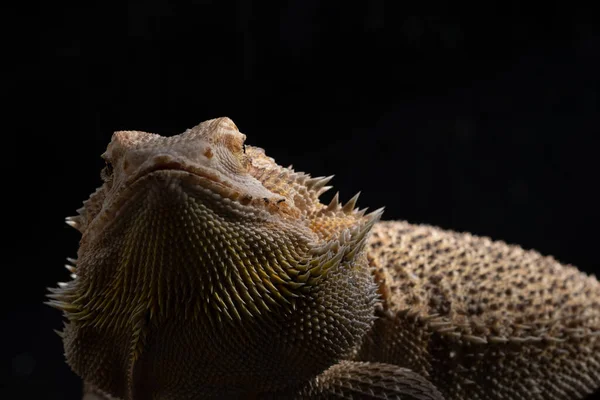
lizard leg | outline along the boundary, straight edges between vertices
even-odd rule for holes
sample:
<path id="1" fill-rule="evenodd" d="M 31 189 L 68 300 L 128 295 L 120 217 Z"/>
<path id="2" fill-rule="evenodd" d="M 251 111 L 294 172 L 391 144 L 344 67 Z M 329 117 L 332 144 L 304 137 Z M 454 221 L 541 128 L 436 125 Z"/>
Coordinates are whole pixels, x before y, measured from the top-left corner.
<path id="1" fill-rule="evenodd" d="M 319 399 L 340 398 L 373 399 L 424 400 L 445 400 L 442 395 L 433 384 L 413 371 L 390 364 L 367 362 L 342 361 L 328 369 L 311 381 L 299 394 L 301 398 Z"/>

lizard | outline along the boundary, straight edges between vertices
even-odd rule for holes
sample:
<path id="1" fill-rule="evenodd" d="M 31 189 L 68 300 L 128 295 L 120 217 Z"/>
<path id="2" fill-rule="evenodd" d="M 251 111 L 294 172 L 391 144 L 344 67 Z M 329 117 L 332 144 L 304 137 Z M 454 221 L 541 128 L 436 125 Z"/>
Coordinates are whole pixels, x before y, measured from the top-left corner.
<path id="1" fill-rule="evenodd" d="M 338 194 L 326 205 L 320 199 L 332 177 L 314 177 L 279 165 L 260 148 L 244 144 L 246 137 L 228 117 L 204 122 L 171 138 L 140 131 L 115 131 L 104 155 L 103 183 L 66 222 L 82 233 L 76 258 L 67 265 L 73 279 L 51 290 L 48 304 L 63 311 L 66 321 L 61 333 L 67 362 L 84 383 L 84 399 L 310 398 L 449 400 L 484 399 L 581 399 L 600 387 L 600 285 L 596 278 L 537 252 L 483 237 L 400 221 L 381 221 L 383 208 L 369 213 L 357 207 L 358 194 L 343 205 Z"/>

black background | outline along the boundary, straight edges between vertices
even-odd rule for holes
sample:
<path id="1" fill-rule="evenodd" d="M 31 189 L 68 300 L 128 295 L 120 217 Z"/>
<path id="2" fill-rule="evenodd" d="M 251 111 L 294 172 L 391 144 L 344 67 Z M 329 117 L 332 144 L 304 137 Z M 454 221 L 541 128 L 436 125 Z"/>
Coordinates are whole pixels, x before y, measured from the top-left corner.
<path id="1" fill-rule="evenodd" d="M 333 182 L 343 200 L 362 190 L 359 206 L 386 207 L 386 219 L 405 219 L 479 234 L 540 250 L 589 273 L 600 272 L 597 254 L 600 217 L 598 186 L 600 34 L 592 11 L 548 3 L 540 7 L 507 2 L 461 5 L 433 1 L 417 2 L 374 1 L 337 3 L 311 0 L 280 2 L 197 2 L 185 5 L 158 0 L 96 5 L 86 2 L 70 7 L 52 2 L 26 3 L 3 14 L 4 95 L 2 162 L 3 233 L 2 310 L 0 398 L 78 399 L 80 384 L 63 361 L 61 340 L 51 330 L 61 328 L 61 313 L 43 305 L 46 287 L 67 279 L 68 273 L 62 266 L 65 256 L 75 256 L 79 234 L 63 223 L 100 182 L 101 155 L 115 130 L 134 129 L 172 135 L 214 116 L 229 116 L 248 137 L 247 143 L 262 147 L 281 164 L 318 175 L 337 174 Z"/>

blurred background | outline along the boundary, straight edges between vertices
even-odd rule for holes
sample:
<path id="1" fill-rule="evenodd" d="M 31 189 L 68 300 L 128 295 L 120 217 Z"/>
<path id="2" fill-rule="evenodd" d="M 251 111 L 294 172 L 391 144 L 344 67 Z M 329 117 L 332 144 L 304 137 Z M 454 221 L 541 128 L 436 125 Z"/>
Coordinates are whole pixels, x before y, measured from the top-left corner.
<path id="1" fill-rule="evenodd" d="M 262 147 L 280 163 L 318 176 L 334 174 L 335 189 L 323 197 L 328 201 L 338 189 L 343 200 L 362 190 L 359 206 L 374 209 L 386 205 L 385 219 L 401 219 L 484 235 L 536 249 L 590 273 L 600 273 L 598 234 L 600 219 L 598 186 L 600 29 L 593 10 L 546 2 L 542 7 L 509 1 L 459 5 L 445 1 L 403 2 L 376 0 L 365 2 L 282 1 L 186 2 L 152 0 L 66 6 L 52 2 L 27 2 L 3 11 L 3 94 L 6 98 L 3 115 L 2 170 L 3 255 L 0 360 L 0 399 L 80 399 L 80 383 L 64 362 L 62 343 L 52 330 L 62 328 L 61 313 L 42 304 L 47 287 L 68 279 L 63 260 L 76 254 L 79 234 L 63 222 L 100 183 L 101 155 L 115 130 L 131 129 L 173 135 L 213 117 L 229 116 L 248 137 L 247 144 Z"/>

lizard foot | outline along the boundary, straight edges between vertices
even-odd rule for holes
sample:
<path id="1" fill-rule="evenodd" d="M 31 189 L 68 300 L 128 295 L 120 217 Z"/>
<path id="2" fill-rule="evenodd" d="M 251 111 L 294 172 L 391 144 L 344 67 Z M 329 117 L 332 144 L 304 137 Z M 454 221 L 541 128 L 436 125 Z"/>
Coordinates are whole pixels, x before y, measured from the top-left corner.
<path id="1" fill-rule="evenodd" d="M 319 399 L 342 398 L 347 399 L 387 399 L 410 400 L 445 400 L 442 395 L 433 384 L 413 371 L 390 364 L 367 362 L 343 361 L 331 367 L 315 378 L 304 388 L 298 397 L 302 398 Z"/>

